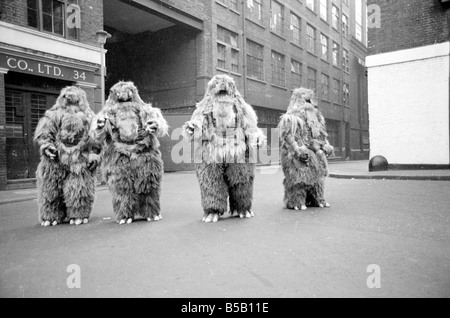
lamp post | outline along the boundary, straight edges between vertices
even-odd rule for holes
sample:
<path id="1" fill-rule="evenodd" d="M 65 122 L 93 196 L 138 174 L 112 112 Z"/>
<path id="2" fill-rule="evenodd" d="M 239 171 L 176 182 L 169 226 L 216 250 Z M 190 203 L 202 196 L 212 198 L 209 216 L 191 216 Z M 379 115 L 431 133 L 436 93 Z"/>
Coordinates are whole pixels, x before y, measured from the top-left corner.
<path id="1" fill-rule="evenodd" d="M 97 38 L 98 43 L 101 44 L 101 102 L 102 108 L 104 107 L 105 99 L 105 67 L 106 69 L 105 62 L 105 54 L 104 45 L 106 44 L 107 40 L 108 39 L 112 37 L 109 33 L 103 30 L 99 30 L 101 31 L 96 32 Z"/>

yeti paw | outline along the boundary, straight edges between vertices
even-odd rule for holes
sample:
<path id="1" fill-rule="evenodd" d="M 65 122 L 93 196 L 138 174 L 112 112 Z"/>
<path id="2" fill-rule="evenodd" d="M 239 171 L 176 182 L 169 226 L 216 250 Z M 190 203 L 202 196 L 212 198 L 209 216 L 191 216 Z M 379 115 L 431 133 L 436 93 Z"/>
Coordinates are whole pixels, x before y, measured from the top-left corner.
<path id="1" fill-rule="evenodd" d="M 97 123 L 97 129 L 101 130 L 105 128 L 106 122 L 108 119 L 108 117 L 106 116 L 104 117 L 98 118 Z"/>
<path id="2" fill-rule="evenodd" d="M 146 131 L 150 133 L 151 134 L 155 133 L 158 129 L 159 127 L 158 123 L 154 120 L 149 120 L 146 124 Z"/>
<path id="3" fill-rule="evenodd" d="M 326 203 L 321 203 L 319 204 L 319 208 L 329 208 L 332 206 L 330 204 L 325 202 Z"/>
<path id="4" fill-rule="evenodd" d="M 132 218 L 127 218 L 129 219 L 123 219 L 117 222 L 119 225 L 130 224 L 134 221 L 133 220 Z"/>
<path id="5" fill-rule="evenodd" d="M 219 213 L 205 213 L 204 218 L 203 216 L 202 222 L 207 223 L 216 223 L 218 222 L 220 217 Z"/>
<path id="6" fill-rule="evenodd" d="M 44 154 L 51 160 L 55 160 L 55 159 L 57 155 L 57 150 L 54 146 L 50 146 L 48 147 L 44 150 Z"/>
<path id="7" fill-rule="evenodd" d="M 294 209 L 297 211 L 303 211 L 307 210 L 307 209 L 306 205 L 302 205 L 300 208 L 296 206 Z"/>
<path id="8" fill-rule="evenodd" d="M 303 147 L 298 148 L 295 153 L 298 159 L 303 162 L 306 163 L 309 161 L 309 155 L 307 150 L 308 150 L 305 146 L 301 146 Z"/>
<path id="9" fill-rule="evenodd" d="M 156 216 L 148 218 L 147 217 L 147 221 L 150 222 L 154 221 L 156 222 L 161 220 L 164 218 L 160 215 Z"/>
<path id="10" fill-rule="evenodd" d="M 195 125 L 191 122 L 187 122 L 185 125 L 185 127 L 187 134 L 192 135 L 194 134 L 195 130 Z"/>
<path id="11" fill-rule="evenodd" d="M 56 221 L 50 221 L 46 220 L 48 221 L 43 221 L 41 222 L 41 226 L 45 227 L 54 226 L 58 225 L 58 222 Z"/>
<path id="12" fill-rule="evenodd" d="M 87 224 L 89 221 L 88 217 L 83 219 L 79 218 L 77 219 L 70 219 L 70 225 L 75 225 L 77 226 L 83 224 Z"/>

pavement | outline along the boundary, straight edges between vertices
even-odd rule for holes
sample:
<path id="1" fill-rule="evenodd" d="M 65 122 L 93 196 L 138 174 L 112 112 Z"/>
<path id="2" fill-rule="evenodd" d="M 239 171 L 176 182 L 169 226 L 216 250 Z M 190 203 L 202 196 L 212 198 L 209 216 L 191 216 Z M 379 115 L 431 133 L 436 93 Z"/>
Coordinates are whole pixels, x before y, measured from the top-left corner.
<path id="1" fill-rule="evenodd" d="M 0 205 L 0 297 L 28 298 L 75 297 L 226 298 L 309 298 L 320 297 L 369 298 L 384 297 L 429 298 L 450 297 L 450 198 L 450 181 L 419 181 L 328 178 L 326 182 L 326 199 L 332 205 L 329 209 L 310 208 L 304 212 L 283 209 L 283 174 L 281 168 L 275 167 L 258 167 L 255 179 L 253 203 L 254 219 L 240 219 L 226 215 L 216 224 L 203 224 L 199 187 L 195 173 L 166 173 L 163 180 L 161 202 L 163 221 L 149 223 L 141 220 L 122 226 L 116 224 L 112 210 L 111 194 L 103 187 L 99 187 L 90 222 L 77 227 L 66 224 L 47 228 L 41 227 L 38 221 L 37 202 L 30 200 Z M 331 164 L 331 170 L 335 171 L 352 163 Z M 25 194 L 32 196 L 32 189 Z M 194 305 L 200 301 L 190 300 Z"/>
<path id="2" fill-rule="evenodd" d="M 330 178 L 345 179 L 356 179 L 379 180 L 405 180 L 428 181 L 450 181 L 450 169 L 444 170 L 393 170 L 377 172 L 369 172 L 369 161 L 365 160 L 359 161 L 342 161 L 330 162 L 329 166 L 330 170 Z M 0 191 L 0 205 L 33 200 L 37 199 L 37 192 L 35 188 L 25 189 L 5 191 Z M 108 190 L 106 186 L 99 184 L 96 191 L 104 191 Z M 192 172 L 178 172 L 182 174 Z M 268 167 L 260 167 L 262 170 Z"/>

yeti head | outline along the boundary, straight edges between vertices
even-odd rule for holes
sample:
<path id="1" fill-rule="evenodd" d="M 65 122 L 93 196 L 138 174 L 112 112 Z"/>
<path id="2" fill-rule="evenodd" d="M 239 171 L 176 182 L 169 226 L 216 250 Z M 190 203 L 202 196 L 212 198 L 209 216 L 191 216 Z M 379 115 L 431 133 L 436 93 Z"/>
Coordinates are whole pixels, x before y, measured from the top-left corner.
<path id="1" fill-rule="evenodd" d="M 232 97 L 237 97 L 239 93 L 238 93 L 235 82 L 232 77 L 225 75 L 215 75 L 208 84 L 208 94 L 212 97 L 221 97 L 225 96 Z"/>
<path id="2" fill-rule="evenodd" d="M 133 82 L 125 82 L 121 81 L 114 85 L 110 90 L 109 101 L 112 102 L 124 103 L 127 102 L 142 102 L 142 101 L 138 93 L 138 89 L 137 88 L 134 84 Z"/>
<path id="3" fill-rule="evenodd" d="M 297 108 L 307 105 L 305 104 L 310 104 L 316 106 L 317 104 L 315 98 L 315 94 L 313 90 L 305 88 L 299 88 L 295 90 L 294 91 L 292 97 L 291 96 L 290 108 Z"/>
<path id="4" fill-rule="evenodd" d="M 89 105 L 85 91 L 75 86 L 70 86 L 63 89 L 60 94 L 57 101 L 57 104 L 61 106 L 78 106 L 79 108 L 84 110 L 85 108 L 89 107 Z"/>

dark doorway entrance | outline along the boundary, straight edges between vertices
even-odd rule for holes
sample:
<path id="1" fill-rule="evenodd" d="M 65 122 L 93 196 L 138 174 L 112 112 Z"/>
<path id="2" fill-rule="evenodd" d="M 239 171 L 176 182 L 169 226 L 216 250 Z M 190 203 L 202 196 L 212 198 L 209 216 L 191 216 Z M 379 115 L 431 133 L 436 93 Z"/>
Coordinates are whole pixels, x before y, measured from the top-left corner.
<path id="1" fill-rule="evenodd" d="M 61 81 L 34 76 L 25 75 L 11 72 L 6 77 L 5 101 L 6 125 L 6 138 L 7 180 L 14 180 L 35 178 L 35 174 L 39 161 L 39 148 L 33 141 L 34 132 L 41 117 L 44 116 L 46 110 L 50 109 L 55 103 L 61 89 L 66 86 L 71 85 L 70 82 Z"/>

